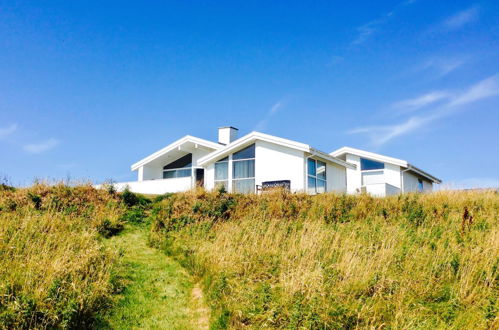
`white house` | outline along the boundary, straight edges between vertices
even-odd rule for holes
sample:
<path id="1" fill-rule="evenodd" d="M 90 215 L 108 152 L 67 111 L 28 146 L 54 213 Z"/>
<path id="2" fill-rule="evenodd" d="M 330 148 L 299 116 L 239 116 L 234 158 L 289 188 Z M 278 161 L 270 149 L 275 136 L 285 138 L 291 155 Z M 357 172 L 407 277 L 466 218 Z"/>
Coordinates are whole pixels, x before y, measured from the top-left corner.
<path id="1" fill-rule="evenodd" d="M 367 192 L 373 195 L 384 196 L 407 192 L 422 191 L 432 191 L 434 183 L 440 184 L 441 180 L 414 166 L 403 160 L 348 147 L 343 147 L 331 153 L 331 155 L 352 164 L 356 165 L 355 169 L 348 168 L 346 171 L 347 179 L 347 193 Z"/>
<path id="2" fill-rule="evenodd" d="M 218 131 L 218 143 L 187 135 L 132 165 L 130 170 L 138 172 L 138 181 L 116 183 L 117 190 L 123 190 L 127 185 L 132 192 L 151 194 L 186 191 L 198 186 L 211 190 L 223 185 L 228 192 L 257 193 L 262 190 L 278 186 L 287 188 L 294 192 L 306 192 L 313 194 L 332 191 L 354 193 L 364 191 L 381 196 L 416 190 L 432 190 L 432 183 L 440 183 L 440 180 L 409 164 L 405 161 L 356 149 L 344 147 L 330 154 L 317 150 L 306 144 L 258 132 L 252 132 L 237 139 L 238 128 L 230 127 L 221 127 Z"/>

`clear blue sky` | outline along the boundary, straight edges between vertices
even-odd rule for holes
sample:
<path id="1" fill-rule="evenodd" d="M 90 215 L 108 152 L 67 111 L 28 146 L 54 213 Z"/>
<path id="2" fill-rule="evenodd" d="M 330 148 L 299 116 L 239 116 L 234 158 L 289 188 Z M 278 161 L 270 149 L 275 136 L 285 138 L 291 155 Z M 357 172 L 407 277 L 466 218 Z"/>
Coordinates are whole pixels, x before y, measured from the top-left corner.
<path id="1" fill-rule="evenodd" d="M 0 2 L 0 173 L 16 184 L 29 184 L 35 178 L 67 178 L 101 181 L 110 178 L 119 181 L 135 179 L 131 164 L 186 134 L 216 140 L 217 126 L 234 125 L 244 134 L 256 130 L 306 143 L 328 152 L 346 145 L 405 159 L 450 183 L 463 186 L 499 186 L 499 1 L 300 1 L 212 1 L 199 3 L 186 1 L 52 1 L 26 2 L 10 0 Z"/>

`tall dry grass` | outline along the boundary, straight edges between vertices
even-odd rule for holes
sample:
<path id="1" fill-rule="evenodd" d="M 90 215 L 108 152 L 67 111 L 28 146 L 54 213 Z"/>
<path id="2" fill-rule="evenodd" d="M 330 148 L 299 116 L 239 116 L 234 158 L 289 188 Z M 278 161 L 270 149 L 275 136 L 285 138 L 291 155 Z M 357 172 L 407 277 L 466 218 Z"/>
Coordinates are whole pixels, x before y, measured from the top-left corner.
<path id="1" fill-rule="evenodd" d="M 71 328 L 91 326 L 96 312 L 108 304 L 112 289 L 112 268 L 116 259 L 116 253 L 105 248 L 101 239 L 120 230 L 123 224 L 120 218 L 124 213 L 126 208 L 117 196 L 104 191 L 98 191 L 89 186 L 70 187 L 63 185 L 48 186 L 39 184 L 27 189 L 14 189 L 7 186 L 0 187 L 0 328 Z"/>
<path id="2" fill-rule="evenodd" d="M 151 243 L 164 248 L 203 280 L 209 302 L 213 309 L 212 324 L 213 328 L 401 328 L 433 329 L 437 328 L 472 329 L 498 328 L 499 288 L 499 195 L 494 192 L 442 192 L 380 198 L 326 194 L 315 196 L 297 195 L 278 192 L 255 196 L 199 192 L 169 196 L 153 210 L 153 225 L 150 237 Z"/>

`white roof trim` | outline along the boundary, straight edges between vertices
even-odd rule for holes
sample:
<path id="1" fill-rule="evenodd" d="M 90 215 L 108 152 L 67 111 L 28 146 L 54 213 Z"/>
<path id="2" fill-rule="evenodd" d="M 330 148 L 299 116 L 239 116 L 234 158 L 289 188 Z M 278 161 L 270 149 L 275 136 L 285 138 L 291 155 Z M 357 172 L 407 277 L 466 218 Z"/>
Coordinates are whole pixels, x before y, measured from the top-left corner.
<path id="1" fill-rule="evenodd" d="M 188 142 L 201 145 L 202 146 L 207 147 L 211 149 L 216 150 L 223 148 L 224 146 L 217 143 L 206 140 L 188 135 L 170 144 L 156 152 L 135 163 L 131 166 L 131 170 L 134 171 L 140 167 L 171 151 Z"/>
<path id="2" fill-rule="evenodd" d="M 344 154 L 352 154 L 382 162 L 385 162 L 404 167 L 408 167 L 408 162 L 404 160 L 399 159 L 378 154 L 362 150 L 349 147 L 343 147 L 329 154 L 335 157 L 338 157 Z"/>
<path id="3" fill-rule="evenodd" d="M 237 150 L 239 148 L 252 143 L 257 140 L 260 140 L 275 144 L 309 153 L 343 166 L 355 169 L 355 165 L 343 161 L 325 153 L 310 147 L 309 145 L 286 139 L 254 131 L 234 141 L 223 148 L 203 157 L 198 160 L 198 165 L 204 165 L 213 161 L 219 158 L 222 158 Z"/>
<path id="4" fill-rule="evenodd" d="M 352 169 L 356 169 L 356 165 L 347 162 L 337 158 L 319 150 L 310 147 L 310 152 L 312 156 L 315 156 L 329 161 L 348 168 Z"/>
<path id="5" fill-rule="evenodd" d="M 359 156 L 365 158 L 367 158 L 381 162 L 388 163 L 400 166 L 412 171 L 418 174 L 427 178 L 436 183 L 441 183 L 441 180 L 418 168 L 403 160 L 374 153 L 362 150 L 349 147 L 343 147 L 329 154 L 335 157 L 338 157 L 344 154 L 351 154 Z"/>

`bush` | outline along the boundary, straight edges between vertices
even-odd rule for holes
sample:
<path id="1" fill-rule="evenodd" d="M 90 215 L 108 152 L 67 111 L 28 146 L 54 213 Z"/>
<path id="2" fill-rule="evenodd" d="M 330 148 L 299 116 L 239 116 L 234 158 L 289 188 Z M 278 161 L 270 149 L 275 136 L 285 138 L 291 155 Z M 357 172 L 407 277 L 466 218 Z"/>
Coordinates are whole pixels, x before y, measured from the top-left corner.
<path id="1" fill-rule="evenodd" d="M 152 203 L 149 199 L 142 195 L 131 192 L 128 187 L 119 195 L 126 206 L 131 207 L 138 205 L 142 205 L 142 206 Z"/>

